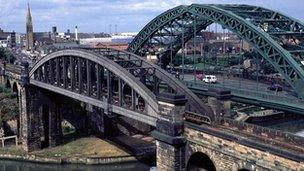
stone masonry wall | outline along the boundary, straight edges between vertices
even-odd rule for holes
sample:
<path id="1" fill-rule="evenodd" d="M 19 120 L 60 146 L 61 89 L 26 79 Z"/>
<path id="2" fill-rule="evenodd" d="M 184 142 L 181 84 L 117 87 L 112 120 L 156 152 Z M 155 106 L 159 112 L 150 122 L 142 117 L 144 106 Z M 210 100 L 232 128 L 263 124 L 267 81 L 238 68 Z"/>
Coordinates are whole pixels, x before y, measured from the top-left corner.
<path id="1" fill-rule="evenodd" d="M 159 107 L 159 113 L 161 117 L 156 123 L 156 130 L 151 134 L 156 138 L 157 156 L 157 169 L 161 171 L 181 171 L 185 170 L 185 140 L 183 136 L 183 121 L 182 119 L 185 112 L 185 106 L 186 100 L 184 96 L 172 95 L 167 94 L 163 94 L 164 98 L 160 98 L 159 103 L 158 101 Z"/>
<path id="2" fill-rule="evenodd" d="M 256 171 L 272 170 L 293 171 L 304 171 L 304 163 L 301 163 L 294 161 L 278 156 L 271 154 L 267 152 L 255 149 L 230 141 L 220 138 L 189 128 L 185 128 L 184 134 L 189 143 L 186 148 L 187 154 L 187 159 L 189 159 L 191 155 L 196 152 L 201 152 L 209 156 L 212 161 L 216 167 L 216 171 L 236 171 L 240 169 L 246 169 Z"/>
<path id="3" fill-rule="evenodd" d="M 220 100 L 214 97 L 208 97 L 208 105 L 210 105 L 215 115 L 216 114 L 218 116 L 230 116 L 231 101 L 229 99 L 227 100 Z"/>
<path id="4" fill-rule="evenodd" d="M 166 143 L 160 141 L 156 141 L 157 153 L 157 169 L 161 171 L 179 171 L 184 169 L 185 168 L 184 163 L 184 155 L 185 157 L 184 150 L 185 152 L 184 146 L 176 147 Z"/>

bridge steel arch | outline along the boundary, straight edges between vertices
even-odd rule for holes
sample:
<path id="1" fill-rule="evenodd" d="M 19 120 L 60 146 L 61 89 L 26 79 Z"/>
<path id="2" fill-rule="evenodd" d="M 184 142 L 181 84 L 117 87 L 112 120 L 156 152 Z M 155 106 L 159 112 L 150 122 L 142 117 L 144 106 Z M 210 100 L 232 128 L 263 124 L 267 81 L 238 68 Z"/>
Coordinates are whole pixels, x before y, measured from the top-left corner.
<path id="1" fill-rule="evenodd" d="M 159 120 L 159 112 L 157 96 L 164 87 L 160 87 L 164 84 L 167 92 L 171 93 L 185 95 L 188 100 L 188 110 L 198 113 L 206 117 L 206 121 L 210 122 L 214 117 L 212 110 L 207 106 L 189 89 L 175 78 L 159 67 L 150 63 L 141 57 L 129 52 L 115 50 L 113 49 L 74 49 L 72 50 L 61 50 L 50 54 L 38 61 L 29 73 L 30 79 L 30 84 L 82 101 L 107 110 L 110 109 L 115 113 L 120 114 L 139 121 L 155 126 L 157 118 Z M 104 68 L 114 74 L 118 79 L 118 104 L 114 104 L 111 100 L 102 100 L 101 94 L 97 92 L 103 91 L 102 86 L 98 85 L 103 82 L 95 78 L 93 87 L 91 84 L 92 76 L 86 71 L 83 74 L 89 84 L 84 81 L 78 81 L 84 79 L 79 76 L 80 71 L 87 70 L 90 64 L 90 72 L 95 65 L 95 71 L 99 74 L 98 78 L 102 75 L 97 68 Z M 121 101 L 123 100 L 122 83 L 128 84 L 132 91 L 132 109 L 125 109 Z M 145 108 L 143 111 L 135 110 L 136 94 L 144 100 Z M 109 92 L 111 89 L 110 81 L 108 78 L 107 83 L 108 96 L 114 92 Z M 94 92 L 91 91 L 94 86 Z M 82 64 L 78 63 L 82 60 Z M 76 68 L 74 71 L 72 68 Z"/>
<path id="2" fill-rule="evenodd" d="M 241 38 L 246 41 L 265 59 L 278 71 L 298 94 L 300 98 L 304 98 L 304 67 L 301 63 L 304 57 L 304 24 L 300 21 L 287 16 L 278 12 L 260 7 L 245 5 L 207 5 L 193 4 L 189 6 L 179 6 L 165 12 L 154 19 L 146 25 L 128 47 L 128 51 L 136 54 L 143 55 L 149 52 L 149 46 L 161 45 L 165 50 L 160 56 L 163 61 L 168 61 L 169 53 L 176 54 L 181 48 L 183 44 L 192 38 L 194 34 L 198 33 L 212 23 L 217 23 L 228 29 L 236 34 Z M 291 39 L 294 43 L 285 43 Z M 166 42 L 160 40 L 166 39 Z"/>
<path id="3" fill-rule="evenodd" d="M 114 62 L 100 55 L 84 50 L 62 50 L 50 54 L 38 61 L 30 71 L 29 75 L 30 79 L 30 85 L 34 85 L 39 87 L 45 89 L 67 96 L 110 111 L 148 124 L 154 126 L 158 117 L 158 106 L 156 96 L 145 86 L 127 71 Z M 134 110 L 134 108 L 130 109 L 123 107 L 122 104 L 115 104 L 108 99 L 105 101 L 100 94 L 89 92 L 88 85 L 92 84 L 83 83 L 74 80 L 78 78 L 69 77 L 75 81 L 72 81 L 68 86 L 67 79 L 68 75 L 80 75 L 74 73 L 78 71 L 67 71 L 71 68 L 81 69 L 82 71 L 89 69 L 84 65 L 88 65 L 88 60 L 90 64 L 94 64 L 96 68 L 100 68 L 100 70 L 96 71 L 100 77 L 102 68 L 109 71 L 109 75 L 113 76 L 113 74 L 118 77 L 121 83 L 123 82 L 131 87 L 133 94 L 137 93 L 141 97 L 145 100 L 145 111 Z M 109 89 L 113 86 L 107 83 L 107 89 Z M 85 72 L 81 74 L 85 74 L 88 78 L 90 73 Z M 101 85 L 96 85 L 101 88 L 97 88 L 100 92 L 102 88 Z M 132 95 L 132 107 L 135 99 Z M 82 88 L 76 88 L 77 84 L 82 86 Z M 81 65 L 76 64 L 81 61 Z M 91 70 L 95 68 L 91 65 Z M 57 79 L 62 80 L 57 82 Z M 120 93 L 119 98 L 122 98 Z M 113 93 L 112 91 L 107 93 Z"/>
<path id="4" fill-rule="evenodd" d="M 188 108 L 185 110 L 197 113 L 205 117 L 206 121 L 209 122 L 215 119 L 215 117 L 210 107 L 204 104 L 201 99 L 176 78 L 158 66 L 149 62 L 145 59 L 140 56 L 134 54 L 126 51 L 120 51 L 112 49 L 100 49 L 94 51 L 111 59 L 123 67 L 128 69 L 131 74 L 140 79 L 143 83 L 149 87 L 153 86 L 149 89 L 157 96 L 160 92 L 161 86 L 165 86 L 170 93 L 179 94 L 185 95 L 188 101 L 186 107 Z"/>

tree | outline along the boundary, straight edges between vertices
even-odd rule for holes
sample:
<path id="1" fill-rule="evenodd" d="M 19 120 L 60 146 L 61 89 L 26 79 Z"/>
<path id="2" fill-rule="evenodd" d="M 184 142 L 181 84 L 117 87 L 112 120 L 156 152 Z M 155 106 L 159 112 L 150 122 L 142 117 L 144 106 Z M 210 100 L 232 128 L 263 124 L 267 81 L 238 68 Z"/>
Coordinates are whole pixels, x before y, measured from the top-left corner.
<path id="1" fill-rule="evenodd" d="M 1 47 L 0 50 L 0 59 L 6 61 L 8 63 L 14 63 L 16 59 L 16 58 L 11 52 L 11 51 L 5 48 Z"/>

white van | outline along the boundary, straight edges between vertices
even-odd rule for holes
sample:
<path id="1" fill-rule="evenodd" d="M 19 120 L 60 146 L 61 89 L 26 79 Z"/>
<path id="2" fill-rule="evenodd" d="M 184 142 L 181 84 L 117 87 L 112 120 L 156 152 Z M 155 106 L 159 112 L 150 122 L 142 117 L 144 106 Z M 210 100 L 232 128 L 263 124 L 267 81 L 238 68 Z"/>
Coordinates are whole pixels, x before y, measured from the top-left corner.
<path id="1" fill-rule="evenodd" d="M 217 81 L 217 79 L 215 75 L 205 75 L 202 80 L 203 82 L 208 83 L 216 83 Z"/>

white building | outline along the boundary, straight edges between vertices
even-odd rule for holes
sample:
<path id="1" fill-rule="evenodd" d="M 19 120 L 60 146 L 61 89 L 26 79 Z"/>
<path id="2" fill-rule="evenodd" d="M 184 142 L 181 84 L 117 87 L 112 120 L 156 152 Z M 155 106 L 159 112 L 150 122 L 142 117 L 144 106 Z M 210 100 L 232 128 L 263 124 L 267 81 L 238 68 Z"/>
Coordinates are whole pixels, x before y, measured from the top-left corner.
<path id="1" fill-rule="evenodd" d="M 0 47 L 2 47 L 7 48 L 8 46 L 8 40 L 0 40 Z"/>
<path id="2" fill-rule="evenodd" d="M 129 36 L 133 37 L 137 36 L 138 33 L 136 32 L 125 32 L 127 33 L 122 33 L 119 35 L 124 36 Z"/>

